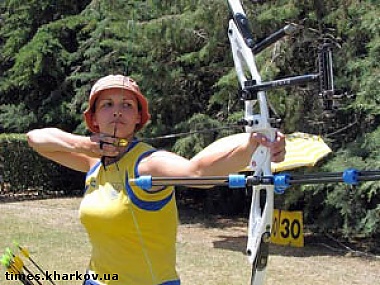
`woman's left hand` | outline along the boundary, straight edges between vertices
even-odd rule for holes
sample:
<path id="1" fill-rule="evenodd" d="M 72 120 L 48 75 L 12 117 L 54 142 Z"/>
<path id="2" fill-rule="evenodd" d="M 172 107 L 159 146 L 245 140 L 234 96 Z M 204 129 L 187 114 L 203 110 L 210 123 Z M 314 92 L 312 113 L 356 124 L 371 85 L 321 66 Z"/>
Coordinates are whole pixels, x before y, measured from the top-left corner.
<path id="1" fill-rule="evenodd" d="M 257 142 L 270 149 L 271 155 L 271 161 L 274 162 L 282 162 L 285 158 L 286 151 L 285 148 L 285 135 L 278 131 L 277 130 L 275 140 L 272 142 L 265 136 L 261 134 L 257 133 L 252 133 L 252 138 Z"/>

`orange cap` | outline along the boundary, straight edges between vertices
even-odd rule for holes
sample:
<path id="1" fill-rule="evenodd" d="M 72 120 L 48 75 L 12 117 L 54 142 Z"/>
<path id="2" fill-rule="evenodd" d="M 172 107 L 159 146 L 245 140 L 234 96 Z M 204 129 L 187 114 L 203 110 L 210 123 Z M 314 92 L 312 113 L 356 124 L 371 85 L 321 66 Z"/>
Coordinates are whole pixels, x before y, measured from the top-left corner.
<path id="1" fill-rule="evenodd" d="M 147 122 L 150 118 L 150 114 L 148 108 L 148 102 L 145 96 L 141 92 L 137 84 L 134 80 L 129 77 L 121 75 L 109 75 L 99 79 L 93 86 L 90 93 L 89 104 L 87 109 L 85 110 L 84 115 L 86 124 L 90 131 L 95 132 L 99 132 L 99 128 L 93 125 L 92 121 L 92 117 L 94 113 L 94 105 L 96 100 L 98 96 L 101 91 L 110 89 L 117 88 L 130 91 L 135 95 L 137 100 L 139 104 L 139 108 L 141 116 L 141 120 L 140 124 L 136 125 L 136 131 L 140 130 Z"/>

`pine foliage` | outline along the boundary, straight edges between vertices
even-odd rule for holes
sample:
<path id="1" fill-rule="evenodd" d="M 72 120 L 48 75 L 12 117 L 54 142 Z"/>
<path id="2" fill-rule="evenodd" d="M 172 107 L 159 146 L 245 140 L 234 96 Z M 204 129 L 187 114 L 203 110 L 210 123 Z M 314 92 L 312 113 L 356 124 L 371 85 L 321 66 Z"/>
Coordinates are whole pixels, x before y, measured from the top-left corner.
<path id="1" fill-rule="evenodd" d="M 152 116 L 151 123 L 140 133 L 141 137 L 153 137 L 172 133 L 227 126 L 241 118 L 243 105 L 239 99 L 238 86 L 227 36 L 229 11 L 225 0 L 179 0 L 173 1 L 100 0 L 62 1 L 34 0 L 28 1 L 6 0 L 0 2 L 0 128 L 4 132 L 25 132 L 32 128 L 54 126 L 78 133 L 86 133 L 82 118 L 91 85 L 100 77 L 109 74 L 124 73 L 134 77 L 149 100 Z M 283 118 L 282 129 L 286 132 L 301 131 L 323 135 L 337 152 L 334 158 L 323 166 L 326 171 L 351 166 L 366 169 L 379 168 L 379 115 L 380 8 L 374 1 L 315 0 L 311 1 L 276 0 L 272 1 L 242 1 L 257 40 L 291 22 L 296 23 L 303 27 L 299 34 L 282 40 L 257 56 L 256 60 L 264 80 L 317 72 L 316 62 L 318 45 L 324 42 L 334 42 L 334 67 L 336 88 L 356 98 L 340 102 L 336 110 L 324 110 L 315 84 L 275 90 L 268 93 L 269 100 L 277 116 Z M 368 182 L 358 186 L 358 192 L 349 196 L 343 186 L 308 187 L 289 196 L 287 205 L 302 205 L 311 221 L 324 229 L 328 227 L 341 229 L 347 234 L 361 234 L 368 236 L 380 234 L 377 220 L 379 213 L 379 186 L 377 182 Z M 189 157 L 216 138 L 228 134 L 223 129 L 206 135 L 198 134 L 171 141 L 156 141 L 159 147 L 170 148 Z M 264 2 L 261 6 L 252 2 Z"/>

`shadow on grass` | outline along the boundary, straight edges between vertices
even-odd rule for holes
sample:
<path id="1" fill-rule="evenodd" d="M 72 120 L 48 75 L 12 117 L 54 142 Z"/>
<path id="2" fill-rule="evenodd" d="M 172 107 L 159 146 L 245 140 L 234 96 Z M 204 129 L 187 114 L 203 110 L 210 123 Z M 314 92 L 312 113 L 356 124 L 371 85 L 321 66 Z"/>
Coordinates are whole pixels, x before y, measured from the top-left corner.
<path id="1" fill-rule="evenodd" d="M 328 245 L 327 241 L 323 241 L 319 238 L 311 237 L 305 237 L 305 246 L 301 248 L 287 246 L 283 246 L 274 244 L 270 244 L 270 254 L 273 255 L 299 257 L 322 256 L 345 256 L 348 251 L 344 251 L 336 245 L 331 244 L 331 240 Z M 218 248 L 228 250 L 241 252 L 245 254 L 246 253 L 247 239 L 247 235 L 233 236 L 219 235 L 217 240 L 213 242 L 214 248 Z"/>
<path id="2" fill-rule="evenodd" d="M 336 239 L 324 234 L 308 234 L 304 234 L 304 247 L 300 248 L 273 244 L 270 245 L 270 254 L 273 255 L 295 257 L 328 256 L 347 256 L 365 258 L 374 258 L 378 259 L 379 250 L 378 241 L 370 241 L 370 240 L 358 242 L 350 241 L 337 238 Z M 204 214 L 204 211 L 194 208 L 187 208 L 182 205 L 179 209 L 181 224 L 198 224 L 206 229 L 220 229 L 220 234 L 214 237 L 213 243 L 212 247 L 237 252 L 246 253 L 247 239 L 247 235 L 241 233 L 247 231 L 247 218 L 236 216 L 231 217 L 220 215 L 210 215 Z M 239 232 L 234 232 L 234 228 L 239 228 Z"/>
<path id="3" fill-rule="evenodd" d="M 329 256 L 342 256 L 362 258 L 378 260 L 378 258 L 375 254 L 366 252 L 352 244 L 341 244 L 343 243 L 331 239 L 322 235 L 314 234 L 304 236 L 304 247 L 295 247 L 270 244 L 270 255 L 278 256 L 295 257 Z M 213 247 L 216 248 L 246 253 L 247 237 L 246 235 L 235 236 L 219 235 L 217 240 L 213 241 Z"/>
<path id="4" fill-rule="evenodd" d="M 201 209 L 195 207 L 180 205 L 178 208 L 181 224 L 200 224 L 206 228 L 221 228 L 219 229 L 235 227 L 239 226 L 246 227 L 247 223 L 247 218 L 242 215 L 227 215 L 211 214 L 205 213 L 205 211 Z"/>

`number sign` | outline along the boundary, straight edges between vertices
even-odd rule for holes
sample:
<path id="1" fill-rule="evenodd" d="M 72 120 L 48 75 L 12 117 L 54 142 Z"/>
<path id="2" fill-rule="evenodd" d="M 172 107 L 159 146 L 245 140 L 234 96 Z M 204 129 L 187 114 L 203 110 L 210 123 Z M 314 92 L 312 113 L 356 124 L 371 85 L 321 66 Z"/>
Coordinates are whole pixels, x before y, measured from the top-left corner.
<path id="1" fill-rule="evenodd" d="M 271 235 L 271 242 L 275 244 L 286 245 L 297 247 L 304 247 L 303 226 L 303 213 L 300 211 L 294 211 L 292 212 L 275 209 L 273 213 L 273 223 Z"/>

